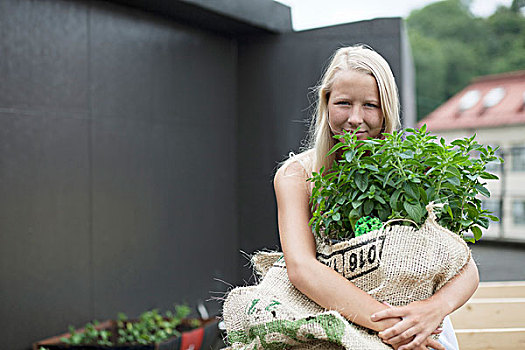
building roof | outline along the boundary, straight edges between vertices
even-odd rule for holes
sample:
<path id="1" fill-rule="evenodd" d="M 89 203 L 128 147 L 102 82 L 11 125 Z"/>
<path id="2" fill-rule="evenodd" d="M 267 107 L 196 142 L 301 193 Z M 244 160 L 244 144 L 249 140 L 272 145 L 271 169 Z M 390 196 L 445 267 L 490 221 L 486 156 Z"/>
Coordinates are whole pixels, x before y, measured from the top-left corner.
<path id="1" fill-rule="evenodd" d="M 494 127 L 515 124 L 525 124 L 525 71 L 520 71 L 480 77 L 473 80 L 471 84 L 451 98 L 418 123 L 420 125 L 427 124 L 427 128 L 432 131 L 462 129 L 473 129 Z"/>

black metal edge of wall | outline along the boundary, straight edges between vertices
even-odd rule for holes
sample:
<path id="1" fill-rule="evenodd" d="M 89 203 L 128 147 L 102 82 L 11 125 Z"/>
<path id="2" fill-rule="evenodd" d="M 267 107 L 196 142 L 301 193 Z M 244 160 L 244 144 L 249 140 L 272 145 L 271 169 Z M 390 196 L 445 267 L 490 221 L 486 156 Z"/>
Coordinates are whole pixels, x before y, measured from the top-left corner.
<path id="1" fill-rule="evenodd" d="M 203 0 L 111 0 L 111 2 L 133 7 L 167 17 L 178 22 L 224 34 L 236 36 L 241 35 L 268 34 L 276 34 L 292 31 L 291 20 L 291 12 L 289 7 L 271 0 L 252 0 L 248 1 L 230 0 L 215 1 Z"/>

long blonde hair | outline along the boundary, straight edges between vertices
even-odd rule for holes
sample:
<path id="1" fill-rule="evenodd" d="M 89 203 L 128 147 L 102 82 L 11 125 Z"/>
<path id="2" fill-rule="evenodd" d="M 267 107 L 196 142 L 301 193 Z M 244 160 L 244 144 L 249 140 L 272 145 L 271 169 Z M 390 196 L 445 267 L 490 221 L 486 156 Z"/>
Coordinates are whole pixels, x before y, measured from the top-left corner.
<path id="1" fill-rule="evenodd" d="M 335 156 L 325 156 L 335 144 L 328 122 L 328 102 L 331 90 L 337 73 L 346 70 L 354 70 L 372 75 L 376 80 L 379 92 L 381 107 L 384 117 L 383 132 L 390 133 L 400 127 L 399 109 L 400 111 L 398 91 L 392 71 L 384 58 L 369 47 L 361 45 L 340 48 L 336 51 L 323 75 L 320 83 L 315 90 L 317 94 L 315 110 L 310 127 L 306 149 L 302 154 L 308 154 L 309 169 L 305 169 L 309 174 L 313 171 L 318 172 L 323 166 L 327 169 L 331 168 Z M 285 164 L 297 157 L 303 158 L 300 154 L 289 158 Z"/>

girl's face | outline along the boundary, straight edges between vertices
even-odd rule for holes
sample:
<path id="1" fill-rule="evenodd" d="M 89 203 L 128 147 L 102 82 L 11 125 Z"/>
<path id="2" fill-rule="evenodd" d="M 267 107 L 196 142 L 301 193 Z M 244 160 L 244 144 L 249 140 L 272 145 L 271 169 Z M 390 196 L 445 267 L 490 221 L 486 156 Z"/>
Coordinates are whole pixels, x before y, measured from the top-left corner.
<path id="1" fill-rule="evenodd" d="M 378 138 L 382 131 L 384 117 L 382 112 L 377 83 L 373 76 L 365 73 L 354 70 L 347 70 L 336 73 L 328 101 L 328 120 L 330 128 L 333 134 L 343 134 L 345 131 L 352 132 L 358 128 L 359 130 L 356 135 L 358 140 L 365 140 L 369 138 Z"/>

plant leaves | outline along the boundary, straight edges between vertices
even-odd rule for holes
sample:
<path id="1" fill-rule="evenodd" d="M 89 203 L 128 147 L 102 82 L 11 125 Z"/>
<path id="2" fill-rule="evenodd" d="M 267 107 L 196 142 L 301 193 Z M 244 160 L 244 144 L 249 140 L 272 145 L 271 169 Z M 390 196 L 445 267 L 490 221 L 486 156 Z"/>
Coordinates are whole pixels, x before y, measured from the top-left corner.
<path id="1" fill-rule="evenodd" d="M 488 198 L 490 197 L 490 193 L 484 186 L 480 184 L 476 184 L 475 187 L 479 192 L 479 193 Z"/>
<path id="2" fill-rule="evenodd" d="M 408 150 L 397 154 L 400 158 L 405 159 L 410 159 L 414 157 L 414 152 L 410 150 Z"/>
<path id="3" fill-rule="evenodd" d="M 444 207 L 452 220 L 454 219 L 453 213 L 451 208 L 450 205 L 446 204 Z"/>
<path id="4" fill-rule="evenodd" d="M 450 176 L 452 177 L 447 177 L 446 180 L 447 181 L 451 184 L 455 186 L 460 186 L 461 184 L 459 178 L 455 176 Z"/>
<path id="5" fill-rule="evenodd" d="M 345 160 L 349 163 L 351 163 L 353 159 L 355 156 L 355 150 L 350 150 L 346 152 L 345 151 L 344 157 L 345 155 Z"/>
<path id="6" fill-rule="evenodd" d="M 356 209 L 359 208 L 360 205 L 361 207 L 362 201 L 358 199 L 359 200 L 352 201 L 352 207 Z"/>
<path id="7" fill-rule="evenodd" d="M 386 203 L 386 202 L 379 194 L 375 194 L 374 199 L 380 203 L 381 204 L 385 205 Z"/>
<path id="8" fill-rule="evenodd" d="M 486 229 L 488 229 L 489 225 L 489 221 L 488 218 L 480 217 L 477 221 L 476 223 L 482 227 Z"/>
<path id="9" fill-rule="evenodd" d="M 397 189 L 392 195 L 389 202 L 391 207 L 397 210 L 398 206 L 398 203 L 399 197 L 402 191 L 402 189 Z"/>
<path id="10" fill-rule="evenodd" d="M 370 164 L 365 164 L 364 167 L 369 170 L 376 172 L 380 170 L 375 166 Z"/>
<path id="11" fill-rule="evenodd" d="M 391 212 L 392 211 L 388 209 L 383 207 L 378 211 L 378 215 L 381 221 L 387 221 L 389 216 L 390 216 Z"/>
<path id="12" fill-rule="evenodd" d="M 425 190 L 427 198 L 427 201 L 430 202 L 435 200 L 435 194 L 436 190 L 435 187 L 431 186 Z"/>
<path id="13" fill-rule="evenodd" d="M 448 166 L 446 170 L 449 173 L 458 178 L 462 177 L 461 176 L 461 174 L 458 168 L 454 166 Z"/>
<path id="14" fill-rule="evenodd" d="M 423 187 L 419 187 L 420 199 L 421 197 L 422 202 L 426 204 L 429 203 L 428 199 L 427 194 Z"/>
<path id="15" fill-rule="evenodd" d="M 487 217 L 491 220 L 495 222 L 498 222 L 499 220 L 500 219 L 496 216 L 492 215 L 487 215 Z"/>
<path id="16" fill-rule="evenodd" d="M 403 188 L 407 194 L 411 197 L 416 200 L 419 200 L 420 198 L 420 194 L 418 188 L 417 190 L 417 186 L 410 183 L 405 183 L 403 186 Z"/>
<path id="17" fill-rule="evenodd" d="M 386 185 L 390 179 L 390 177 L 398 170 L 396 169 L 391 169 L 385 177 L 384 177 L 382 185 L 384 189 L 386 186 Z"/>
<path id="18" fill-rule="evenodd" d="M 367 199 L 364 203 L 364 213 L 365 215 L 369 215 L 372 211 L 374 207 L 374 203 L 371 199 Z"/>
<path id="19" fill-rule="evenodd" d="M 341 142 L 339 142 L 335 144 L 332 148 L 327 154 L 327 156 L 328 156 L 334 153 L 341 148 L 345 146 L 345 144 Z"/>
<path id="20" fill-rule="evenodd" d="M 359 173 L 357 173 L 355 177 L 355 182 L 358 188 L 363 192 L 365 192 L 367 187 L 368 187 L 368 178 L 365 174 Z"/>
<path id="21" fill-rule="evenodd" d="M 479 176 L 483 179 L 491 180 L 495 180 L 499 179 L 499 177 L 493 174 L 486 172 L 484 172 Z"/>
<path id="22" fill-rule="evenodd" d="M 412 204 L 407 201 L 405 201 L 404 203 L 403 201 L 403 206 L 407 213 L 410 218 L 417 223 L 420 223 L 422 216 L 420 206 L 417 204 Z"/>
<path id="23" fill-rule="evenodd" d="M 355 208 L 354 209 L 353 208 L 349 214 L 349 220 L 355 219 L 360 217 L 361 216 L 360 211 L 359 209 Z"/>
<path id="24" fill-rule="evenodd" d="M 470 228 L 474 236 L 474 238 L 476 241 L 481 239 L 482 235 L 482 233 L 481 229 L 477 226 L 471 226 Z"/>

